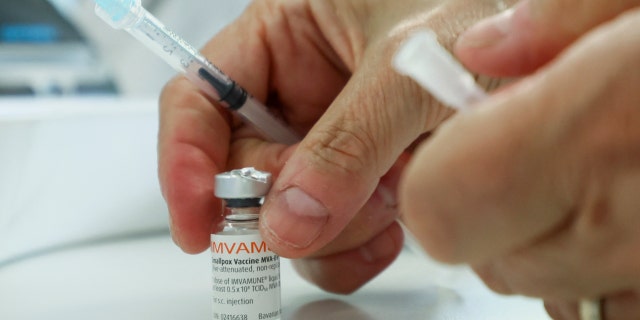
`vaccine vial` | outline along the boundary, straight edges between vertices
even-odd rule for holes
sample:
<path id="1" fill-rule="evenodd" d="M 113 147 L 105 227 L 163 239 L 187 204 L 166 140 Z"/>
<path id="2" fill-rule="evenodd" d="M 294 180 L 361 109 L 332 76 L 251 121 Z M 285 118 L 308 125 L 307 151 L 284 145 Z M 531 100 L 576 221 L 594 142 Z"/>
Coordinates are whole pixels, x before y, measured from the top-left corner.
<path id="1" fill-rule="evenodd" d="M 272 183 L 271 174 L 250 168 L 245 168 L 215 175 L 215 195 L 223 200 L 224 220 L 217 226 L 216 231 L 211 237 L 213 305 L 213 320 L 272 320 L 281 319 L 280 266 L 279 257 L 269 249 L 259 233 L 259 212 L 264 197 L 268 192 Z"/>

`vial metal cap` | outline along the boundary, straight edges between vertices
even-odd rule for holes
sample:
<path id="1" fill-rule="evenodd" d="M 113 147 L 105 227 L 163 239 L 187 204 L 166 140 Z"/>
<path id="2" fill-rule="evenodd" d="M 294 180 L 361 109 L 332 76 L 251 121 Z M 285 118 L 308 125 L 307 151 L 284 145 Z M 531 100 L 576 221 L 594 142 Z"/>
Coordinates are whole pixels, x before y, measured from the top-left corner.
<path id="1" fill-rule="evenodd" d="M 215 176 L 215 194 L 218 198 L 225 199 L 237 199 L 260 198 L 267 194 L 272 184 L 272 178 L 271 173 L 260 171 L 251 167 L 231 171 L 219 174 Z"/>

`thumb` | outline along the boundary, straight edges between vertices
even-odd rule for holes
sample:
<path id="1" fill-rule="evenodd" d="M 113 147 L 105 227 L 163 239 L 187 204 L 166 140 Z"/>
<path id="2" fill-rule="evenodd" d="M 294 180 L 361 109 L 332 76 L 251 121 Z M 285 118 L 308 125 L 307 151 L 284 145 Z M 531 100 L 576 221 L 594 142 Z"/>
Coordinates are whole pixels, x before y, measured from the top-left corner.
<path id="1" fill-rule="evenodd" d="M 364 221 L 362 225 L 388 224 L 388 218 L 383 215 L 397 214 L 393 200 L 378 201 L 376 189 L 382 177 L 387 173 L 409 145 L 422 133 L 444 119 L 450 113 L 442 108 L 428 108 L 419 101 L 428 101 L 426 94 L 410 81 L 399 76 L 388 65 L 389 55 L 373 49 L 370 56 L 366 56 L 344 89 L 288 159 L 264 204 L 261 219 L 262 234 L 272 250 L 283 256 L 291 258 L 305 257 L 323 247 L 336 238 L 351 221 Z M 360 234 L 370 232 L 359 227 L 349 229 Z M 395 186 L 383 186 L 387 190 L 395 190 Z M 407 97 L 406 101 L 398 98 Z"/>
<path id="2" fill-rule="evenodd" d="M 480 22 L 461 35 L 455 46 L 455 52 L 458 57 L 467 67 L 475 72 L 492 76 L 520 76 L 532 72 L 552 59 L 569 44 L 594 27 L 617 16 L 624 11 L 639 5 L 640 1 L 636 0 L 605 1 L 597 0 L 524 0 L 509 10 Z"/>

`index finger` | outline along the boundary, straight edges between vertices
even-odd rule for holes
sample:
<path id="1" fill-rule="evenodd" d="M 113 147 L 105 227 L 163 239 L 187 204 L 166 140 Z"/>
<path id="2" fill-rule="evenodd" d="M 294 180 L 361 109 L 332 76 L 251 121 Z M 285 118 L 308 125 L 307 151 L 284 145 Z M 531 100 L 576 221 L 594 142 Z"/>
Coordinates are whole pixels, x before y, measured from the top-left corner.
<path id="1" fill-rule="evenodd" d="M 214 213 L 220 206 L 218 201 L 213 196 L 213 176 L 225 168 L 230 136 L 229 124 L 223 115 L 217 111 L 205 97 L 184 78 L 175 78 L 163 91 L 160 101 L 160 125 L 158 145 L 159 178 L 164 198 L 169 208 L 172 234 L 175 242 L 186 252 L 195 253 L 205 250 L 208 246 L 209 237 L 214 219 Z"/>
<path id="2" fill-rule="evenodd" d="M 231 141 L 231 126 L 239 125 L 238 119 L 233 119 L 228 112 L 216 107 L 216 102 L 212 101 L 183 77 L 177 77 L 164 88 L 160 101 L 160 125 L 158 146 L 159 178 L 164 198 L 169 208 L 172 234 L 175 242 L 186 252 L 195 253 L 205 250 L 208 246 L 211 232 L 219 219 L 221 207 L 213 192 L 213 179 L 216 174 L 226 170 L 228 165 Z M 266 83 L 268 68 L 267 55 L 257 33 L 246 32 L 245 28 L 252 28 L 251 22 L 237 21 L 223 30 L 202 49 L 202 54 L 213 61 L 226 73 L 259 98 L 264 99 L 267 93 Z M 239 35 L 243 37 L 245 41 L 238 42 Z M 224 46 L 229 43 L 235 43 L 235 46 Z M 243 16 L 238 19 L 249 20 Z"/>

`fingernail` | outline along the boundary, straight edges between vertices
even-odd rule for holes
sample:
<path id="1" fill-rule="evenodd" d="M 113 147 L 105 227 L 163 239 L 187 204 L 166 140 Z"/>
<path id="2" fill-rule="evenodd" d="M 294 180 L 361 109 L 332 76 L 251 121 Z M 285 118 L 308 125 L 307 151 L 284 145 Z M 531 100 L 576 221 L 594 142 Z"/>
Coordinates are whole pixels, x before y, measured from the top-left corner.
<path id="1" fill-rule="evenodd" d="M 502 41 L 509 33 L 512 27 L 512 20 L 514 9 L 512 8 L 499 14 L 481 21 L 463 33 L 462 33 L 457 42 L 457 47 L 476 48 L 482 48 L 494 46 Z"/>
<path id="2" fill-rule="evenodd" d="M 385 260 L 390 258 L 395 255 L 396 251 L 396 244 L 394 240 L 389 236 L 385 233 L 377 237 L 362 247 L 361 246 L 360 253 L 363 259 L 367 262 L 372 263 L 381 260 Z"/>
<path id="3" fill-rule="evenodd" d="M 279 241 L 293 248 L 306 248 L 319 236 L 329 217 L 329 213 L 326 207 L 317 200 L 310 196 L 299 188 L 293 187 L 282 192 L 269 202 L 265 206 L 262 219 L 264 228 Z"/>

